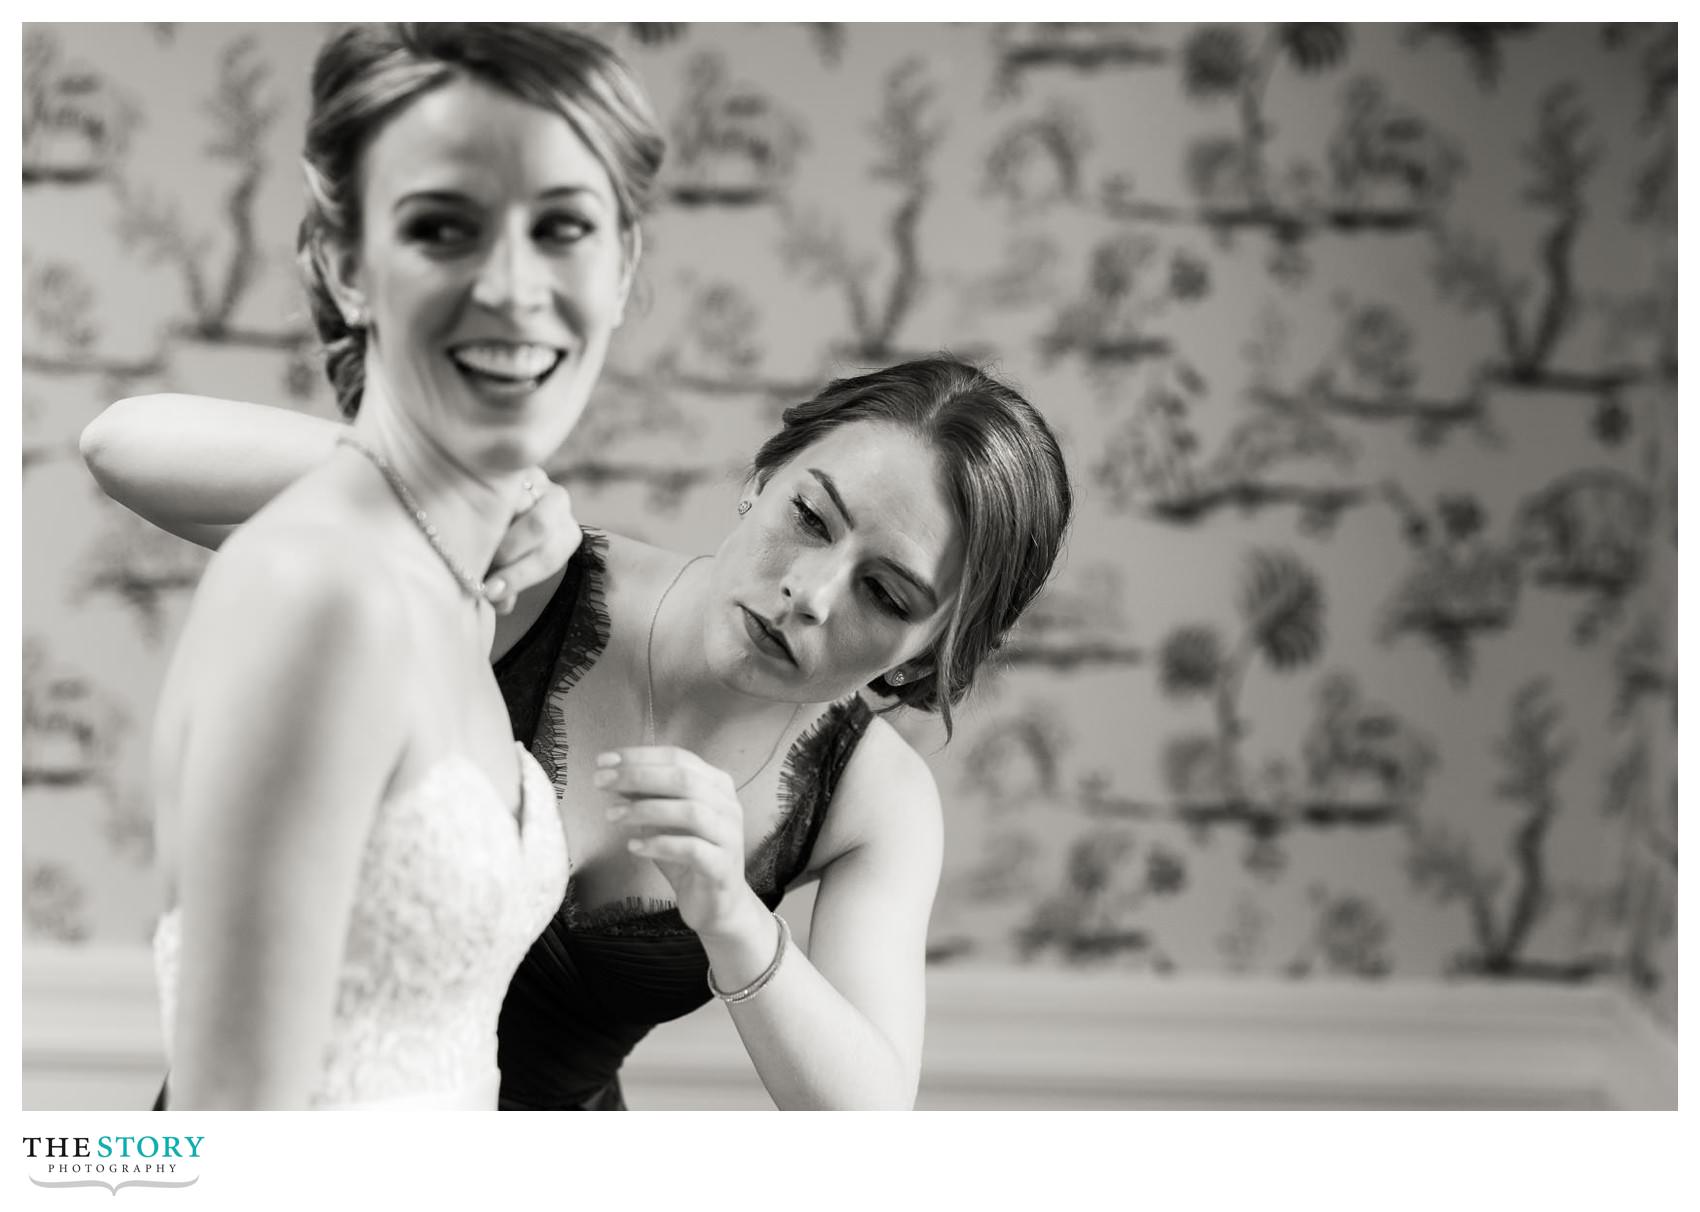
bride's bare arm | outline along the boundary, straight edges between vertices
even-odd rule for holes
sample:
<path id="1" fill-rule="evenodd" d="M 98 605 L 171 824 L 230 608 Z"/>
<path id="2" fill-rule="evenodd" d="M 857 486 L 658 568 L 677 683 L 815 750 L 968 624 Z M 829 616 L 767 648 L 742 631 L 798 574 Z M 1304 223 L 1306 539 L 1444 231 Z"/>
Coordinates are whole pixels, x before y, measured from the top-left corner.
<path id="1" fill-rule="evenodd" d="M 113 499 L 160 528 L 204 547 L 218 549 L 233 529 L 333 452 L 343 424 L 270 406 L 186 394 L 164 393 L 120 399 L 82 430 L 81 455 L 102 489 Z M 582 538 L 568 493 L 537 468 L 515 504 L 515 516 L 496 553 L 488 579 L 490 599 L 500 614 L 492 654 L 498 657 L 521 636 L 554 591 L 560 573 Z"/>
<path id="2" fill-rule="evenodd" d="M 217 549 L 232 530 L 333 451 L 342 428 L 339 423 L 270 406 L 181 394 L 158 394 L 117 400 L 82 431 L 80 451 L 93 476 L 110 497 L 159 527 L 202 546 Z"/>
<path id="3" fill-rule="evenodd" d="M 404 727 L 397 714 L 413 659 L 393 622 L 400 608 L 391 585 L 371 579 L 361 559 L 335 551 L 335 536 L 305 531 L 255 547 L 236 537 L 205 576 L 176 666 L 187 708 L 170 747 L 179 753 L 168 802 L 179 835 L 176 888 L 182 935 L 171 1093 L 172 1109 L 304 1107 L 324 1046 L 365 835 L 405 744 Z"/>

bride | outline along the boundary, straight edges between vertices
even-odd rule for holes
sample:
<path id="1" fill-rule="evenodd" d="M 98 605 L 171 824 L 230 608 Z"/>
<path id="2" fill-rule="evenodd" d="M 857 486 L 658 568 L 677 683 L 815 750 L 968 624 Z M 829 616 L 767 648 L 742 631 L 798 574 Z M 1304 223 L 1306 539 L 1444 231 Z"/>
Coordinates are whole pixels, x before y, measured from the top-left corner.
<path id="1" fill-rule="evenodd" d="M 638 252 L 635 225 L 660 159 L 660 137 L 625 67 L 603 45 L 558 28 L 484 25 L 350 28 L 328 41 L 315 62 L 305 160 L 311 194 L 300 243 L 331 373 L 346 411 L 357 414 L 335 456 L 276 497 L 224 543 L 202 580 L 168 671 L 155 723 L 153 789 L 167 906 L 154 939 L 172 1071 L 168 1102 L 173 1109 L 395 1105 L 496 1107 L 496 1017 L 512 974 L 563 898 L 568 862 L 550 781 L 514 736 L 488 660 L 495 618 L 476 570 L 487 568 L 519 502 L 535 498 L 527 472 L 562 443 L 579 417 L 621 317 Z"/>

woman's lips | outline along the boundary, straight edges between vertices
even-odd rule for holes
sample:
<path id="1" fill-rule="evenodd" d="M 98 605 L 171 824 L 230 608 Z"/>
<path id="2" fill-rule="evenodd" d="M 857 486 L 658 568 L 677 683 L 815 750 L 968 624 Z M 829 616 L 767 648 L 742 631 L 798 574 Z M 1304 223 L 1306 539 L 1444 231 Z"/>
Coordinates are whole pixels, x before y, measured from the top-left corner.
<path id="1" fill-rule="evenodd" d="M 792 654 L 775 632 L 771 631 L 758 616 L 746 608 L 740 607 L 743 615 L 745 630 L 751 641 L 758 649 L 795 667 L 796 662 Z"/>

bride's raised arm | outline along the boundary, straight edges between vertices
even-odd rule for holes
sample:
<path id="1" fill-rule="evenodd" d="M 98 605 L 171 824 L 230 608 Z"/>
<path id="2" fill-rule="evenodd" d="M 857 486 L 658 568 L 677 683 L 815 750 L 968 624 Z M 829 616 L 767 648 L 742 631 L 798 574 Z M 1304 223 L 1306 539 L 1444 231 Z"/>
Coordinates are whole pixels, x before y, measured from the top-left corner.
<path id="1" fill-rule="evenodd" d="M 124 398 L 109 406 L 81 432 L 81 456 L 107 495 L 158 527 L 205 547 L 218 549 L 228 534 L 294 481 L 321 462 L 335 449 L 341 423 L 264 405 L 185 394 L 169 393 Z"/>
<path id="2" fill-rule="evenodd" d="M 107 495 L 159 528 L 209 549 L 218 549 L 232 531 L 284 489 L 333 453 L 344 424 L 267 405 L 180 393 L 161 393 L 124 398 L 112 404 L 82 430 L 79 448 L 86 465 Z M 558 572 L 577 549 L 581 536 L 567 491 L 536 468 L 514 504 L 515 516 L 489 570 L 488 595 L 501 616 L 511 615 L 519 594 L 535 589 L 531 597 L 546 597 Z M 503 651 L 523 630 L 530 613 L 498 622 L 496 652 Z"/>

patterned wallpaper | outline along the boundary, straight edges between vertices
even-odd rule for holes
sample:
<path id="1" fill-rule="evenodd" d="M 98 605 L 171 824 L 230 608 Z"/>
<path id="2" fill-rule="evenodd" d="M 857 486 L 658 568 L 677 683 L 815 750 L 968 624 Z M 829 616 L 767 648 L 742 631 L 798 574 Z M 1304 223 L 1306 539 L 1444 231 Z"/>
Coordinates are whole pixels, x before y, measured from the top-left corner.
<path id="1" fill-rule="evenodd" d="M 935 963 L 1105 966 L 1164 974 L 1232 972 L 1298 979 L 1464 978 L 1627 982 L 1675 1027 L 1676 55 L 1672 26 L 685 25 L 597 26 L 632 58 L 671 134 L 666 190 L 650 229 L 640 299 L 584 423 L 554 464 L 589 523 L 706 550 L 730 522 L 740 468 L 785 405 L 828 377 L 944 348 L 995 364 L 1054 418 L 1078 476 L 1082 512 L 1062 570 L 946 748 L 933 721 L 902 721 L 937 771 L 947 802 L 948 864 L 931 934 Z M 143 785 L 146 734 L 165 656 L 205 559 L 104 500 L 74 454 L 77 431 L 113 397 L 164 388 L 243 397 L 329 415 L 291 263 L 306 72 L 322 26 L 26 26 L 23 63 L 25 639 L 24 840 L 26 930 L 36 940 L 143 940 L 155 910 Z"/>

